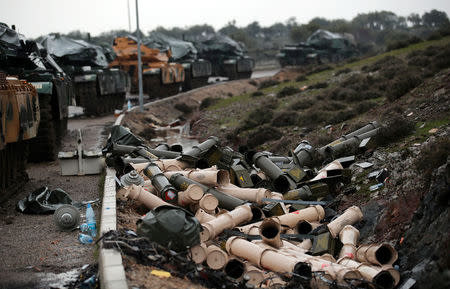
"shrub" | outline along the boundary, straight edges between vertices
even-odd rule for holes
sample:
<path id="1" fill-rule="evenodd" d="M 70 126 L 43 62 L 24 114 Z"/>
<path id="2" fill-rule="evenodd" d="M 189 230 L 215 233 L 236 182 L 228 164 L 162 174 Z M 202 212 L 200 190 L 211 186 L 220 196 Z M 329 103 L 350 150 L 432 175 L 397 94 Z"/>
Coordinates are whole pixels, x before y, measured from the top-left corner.
<path id="1" fill-rule="evenodd" d="M 421 82 L 421 78 L 418 74 L 414 72 L 409 72 L 411 73 L 406 73 L 399 75 L 394 79 L 390 82 L 388 91 L 389 91 L 387 96 L 388 100 L 393 101 L 397 99 L 405 94 L 415 87 Z"/>
<path id="2" fill-rule="evenodd" d="M 220 100 L 217 98 L 208 97 L 204 99 L 203 99 L 199 107 L 200 109 L 201 110 L 206 109 L 206 108 L 211 106 L 218 102 Z"/>
<path id="3" fill-rule="evenodd" d="M 271 121 L 273 116 L 273 111 L 265 108 L 260 107 L 256 109 L 250 112 L 250 113 L 242 123 L 240 127 L 243 130 L 247 130 L 262 125 Z"/>
<path id="4" fill-rule="evenodd" d="M 424 148 L 422 150 L 415 162 L 415 165 L 418 171 L 422 172 L 427 180 L 430 179 L 433 170 L 437 168 L 446 163 L 447 159 L 450 154 L 450 141 L 447 137 L 430 143 Z"/>
<path id="5" fill-rule="evenodd" d="M 271 125 L 275 127 L 281 127 L 294 125 L 297 123 L 298 117 L 298 113 L 294 111 L 283 111 L 278 113 L 277 113 L 272 120 Z"/>
<path id="6" fill-rule="evenodd" d="M 299 92 L 299 89 L 296 87 L 290 86 L 286 86 L 277 93 L 277 98 L 282 98 L 287 96 L 292 95 Z"/>
<path id="7" fill-rule="evenodd" d="M 182 102 L 181 102 L 174 104 L 175 109 L 176 109 L 184 113 L 184 114 L 188 114 L 192 112 L 193 110 L 193 108 Z"/>
<path id="8" fill-rule="evenodd" d="M 362 114 L 368 111 L 377 105 L 376 104 L 376 103 L 372 101 L 366 100 L 359 102 L 353 110 L 357 115 Z"/>
<path id="9" fill-rule="evenodd" d="M 342 122 L 352 118 L 356 116 L 356 114 L 353 110 L 347 109 L 349 110 L 343 110 L 339 111 L 330 117 L 329 122 L 334 124 Z"/>
<path id="10" fill-rule="evenodd" d="M 312 85 L 311 85 L 307 88 L 312 89 L 320 89 L 328 87 L 328 83 L 324 82 L 320 82 L 316 83 Z"/>
<path id="11" fill-rule="evenodd" d="M 325 110 L 330 111 L 336 111 L 344 109 L 348 106 L 344 103 L 343 102 L 330 100 L 330 101 L 325 102 L 322 104 L 322 108 Z"/>
<path id="12" fill-rule="evenodd" d="M 323 122 L 328 122 L 331 117 L 336 113 L 332 112 L 318 109 L 310 109 L 306 111 L 299 114 L 298 122 L 300 126 L 309 126 L 316 125 Z"/>
<path id="13" fill-rule="evenodd" d="M 314 105 L 314 101 L 312 99 L 308 98 L 303 98 L 301 99 L 300 99 L 291 104 L 292 109 L 297 110 L 301 110 L 306 109 Z"/>
<path id="14" fill-rule="evenodd" d="M 306 74 L 309 75 L 317 73 L 328 70 L 332 69 L 332 67 L 331 66 L 326 64 L 321 64 L 323 65 L 315 66 Z"/>
<path id="15" fill-rule="evenodd" d="M 278 139 L 282 137 L 282 135 L 281 131 L 276 128 L 269 126 L 265 125 L 267 126 L 263 126 L 259 127 L 253 132 L 248 136 L 248 140 L 247 143 L 248 147 L 253 148 L 254 148 L 268 141 Z"/>
<path id="16" fill-rule="evenodd" d="M 155 129 L 148 127 L 146 127 L 142 132 L 141 132 L 137 134 L 146 140 L 149 141 L 157 136 Z"/>
<path id="17" fill-rule="evenodd" d="M 258 86 L 257 82 L 256 81 L 252 79 L 251 81 L 250 79 L 248 83 L 251 85 L 256 86 L 254 87 Z"/>
<path id="18" fill-rule="evenodd" d="M 295 80 L 296 82 L 300 82 L 308 80 L 307 79 L 307 78 L 304 74 L 300 74 L 302 75 L 297 76 Z"/>
<path id="19" fill-rule="evenodd" d="M 251 95 L 252 97 L 256 97 L 264 95 L 264 93 L 263 92 L 258 90 L 258 91 L 253 92 Z"/>
<path id="20" fill-rule="evenodd" d="M 335 73 L 335 76 L 339 76 L 337 75 L 348 73 L 352 71 L 352 69 L 348 68 L 344 68 L 339 70 Z"/>
<path id="21" fill-rule="evenodd" d="M 413 44 L 418 43 L 423 41 L 422 39 L 416 36 L 413 36 L 408 39 L 404 40 L 397 40 L 389 41 L 387 45 L 387 49 L 385 50 L 389 51 L 406 47 Z"/>
<path id="22" fill-rule="evenodd" d="M 275 79 L 267 79 L 269 80 L 265 80 L 260 83 L 258 88 L 259 90 L 273 86 L 281 84 L 279 83 L 281 82 Z"/>
<path id="23" fill-rule="evenodd" d="M 374 137 L 375 141 L 378 146 L 385 146 L 389 144 L 400 140 L 406 136 L 412 133 L 415 128 L 415 124 L 411 121 L 405 118 L 398 115 L 393 116 L 386 124 L 380 128 L 379 133 Z"/>

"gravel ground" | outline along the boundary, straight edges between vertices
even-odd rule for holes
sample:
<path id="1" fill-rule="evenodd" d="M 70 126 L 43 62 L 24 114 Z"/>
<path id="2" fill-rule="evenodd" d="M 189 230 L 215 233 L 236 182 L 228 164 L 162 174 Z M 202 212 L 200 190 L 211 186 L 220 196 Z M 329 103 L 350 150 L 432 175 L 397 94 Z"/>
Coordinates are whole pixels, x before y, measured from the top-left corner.
<path id="1" fill-rule="evenodd" d="M 78 231 L 66 232 L 59 231 L 53 222 L 53 215 L 27 215 L 19 213 L 14 209 L 17 202 L 36 189 L 46 185 L 51 189 L 60 188 L 67 192 L 74 201 L 86 201 L 98 198 L 102 179 L 100 175 L 86 176 L 61 176 L 59 172 L 59 165 L 57 161 L 37 164 L 29 164 L 27 171 L 30 181 L 24 185 L 23 190 L 6 202 L 0 205 L 0 288 L 63 288 L 63 284 L 76 276 L 78 271 L 83 265 L 96 262 L 95 257 L 96 246 L 80 244 L 77 239 Z M 113 115 L 95 118 L 81 118 L 69 120 L 69 131 L 63 141 L 62 151 L 74 150 L 76 146 L 77 129 L 81 129 L 85 149 L 91 149 L 100 148 L 105 140 L 110 127 L 114 120 Z M 99 216 L 100 203 L 94 206 L 98 220 Z M 84 211 L 81 216 L 84 218 Z"/>

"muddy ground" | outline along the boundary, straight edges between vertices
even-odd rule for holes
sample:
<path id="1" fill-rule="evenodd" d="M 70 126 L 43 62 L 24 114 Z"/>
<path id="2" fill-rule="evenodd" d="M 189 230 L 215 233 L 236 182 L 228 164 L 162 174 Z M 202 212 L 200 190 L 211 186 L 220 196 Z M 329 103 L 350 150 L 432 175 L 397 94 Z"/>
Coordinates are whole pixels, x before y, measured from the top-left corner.
<path id="1" fill-rule="evenodd" d="M 59 162 L 55 161 L 28 165 L 27 172 L 31 181 L 26 183 L 23 189 L 6 202 L 0 205 L 0 288 L 63 288 L 64 284 L 76 277 L 79 269 L 86 264 L 92 264 L 96 262 L 96 246 L 80 244 L 77 239 L 78 231 L 66 232 L 59 231 L 53 221 L 53 215 L 26 215 L 15 210 L 17 202 L 36 189 L 46 185 L 51 189 L 60 188 L 65 191 L 77 202 L 93 200 L 100 197 L 99 193 L 102 189 L 102 179 L 101 175 L 83 176 L 60 176 Z M 70 119 L 68 125 L 68 133 L 63 140 L 61 151 L 71 151 L 76 149 L 77 130 L 81 128 L 84 148 L 89 150 L 101 148 L 104 141 L 114 120 L 113 115 L 95 118 L 84 118 Z M 94 207 L 98 221 L 101 203 L 97 203 Z M 81 216 L 84 218 L 84 211 Z"/>

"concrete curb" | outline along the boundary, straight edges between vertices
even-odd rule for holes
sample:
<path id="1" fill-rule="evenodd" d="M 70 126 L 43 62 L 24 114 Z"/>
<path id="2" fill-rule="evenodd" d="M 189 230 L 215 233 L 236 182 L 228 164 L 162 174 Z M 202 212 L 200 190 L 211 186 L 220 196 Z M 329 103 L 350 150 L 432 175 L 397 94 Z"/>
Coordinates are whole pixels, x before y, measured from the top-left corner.
<path id="1" fill-rule="evenodd" d="M 104 289 L 119 289 L 128 288 L 124 268 L 122 262 L 121 253 L 115 249 L 105 249 L 100 243 L 99 264 L 100 287 Z M 109 231 L 117 229 L 116 210 L 116 183 L 114 178 L 116 174 L 115 170 L 110 168 L 106 168 L 106 174 L 104 186 L 104 193 L 102 203 L 100 230 L 100 236 Z M 124 116 L 123 114 L 116 119 L 115 126 L 121 123 Z"/>

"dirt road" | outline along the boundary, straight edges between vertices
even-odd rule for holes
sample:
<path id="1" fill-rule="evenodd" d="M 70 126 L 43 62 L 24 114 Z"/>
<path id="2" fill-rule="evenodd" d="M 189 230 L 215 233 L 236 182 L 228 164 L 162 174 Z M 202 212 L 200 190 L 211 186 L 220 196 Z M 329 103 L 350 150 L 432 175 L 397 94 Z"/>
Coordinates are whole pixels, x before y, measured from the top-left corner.
<path id="1" fill-rule="evenodd" d="M 78 270 L 85 264 L 91 264 L 95 262 L 95 245 L 82 245 L 77 241 L 78 231 L 68 232 L 60 232 L 53 222 L 53 215 L 27 215 L 19 213 L 15 209 L 17 202 L 36 189 L 46 185 L 51 189 L 60 188 L 67 192 L 74 201 L 86 201 L 98 198 L 102 179 L 100 175 L 86 176 L 61 176 L 59 172 L 59 162 L 51 162 L 35 164 L 29 164 L 27 170 L 30 180 L 19 193 L 6 202 L 0 205 L 0 288 L 60 288 L 77 275 Z M 81 128 L 85 149 L 101 148 L 104 141 L 114 120 L 114 116 L 106 116 L 102 117 L 70 119 L 68 124 L 69 130 L 63 141 L 62 151 L 75 150 L 77 130 Z M 98 219 L 100 203 L 94 207 Z M 81 216 L 84 218 L 84 211 Z"/>

